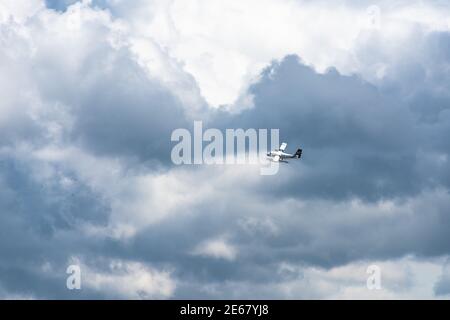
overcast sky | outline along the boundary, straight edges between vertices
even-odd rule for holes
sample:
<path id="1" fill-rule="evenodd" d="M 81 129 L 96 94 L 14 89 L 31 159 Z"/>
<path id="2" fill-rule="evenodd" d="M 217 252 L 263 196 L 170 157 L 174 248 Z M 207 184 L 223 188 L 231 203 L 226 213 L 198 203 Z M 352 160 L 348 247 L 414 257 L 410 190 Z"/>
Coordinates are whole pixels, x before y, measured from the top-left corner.
<path id="1" fill-rule="evenodd" d="M 445 1 L 348 1 L 253 0 L 239 1 L 205 0 L 129 1 L 119 0 L 1 0 L 0 13 L 0 298 L 60 299 L 97 298 L 265 298 L 288 299 L 315 298 L 450 298 L 450 8 Z M 174 166 L 170 159 L 172 130 L 191 127 L 195 119 L 212 128 L 279 128 L 281 140 L 288 142 L 288 152 L 302 146 L 305 157 L 281 166 L 278 175 L 261 176 L 258 165 Z M 66 268 L 76 263 L 82 270 L 82 290 L 66 289 Z M 367 267 L 375 264 L 381 268 L 382 290 L 367 290 Z"/>

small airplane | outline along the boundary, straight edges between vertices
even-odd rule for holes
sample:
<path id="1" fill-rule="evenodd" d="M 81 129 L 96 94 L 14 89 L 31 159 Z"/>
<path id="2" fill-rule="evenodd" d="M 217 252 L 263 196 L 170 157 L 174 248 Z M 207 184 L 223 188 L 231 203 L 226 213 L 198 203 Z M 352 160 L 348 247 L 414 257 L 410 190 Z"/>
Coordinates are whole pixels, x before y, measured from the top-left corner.
<path id="1" fill-rule="evenodd" d="M 297 149 L 297 151 L 293 154 L 286 153 L 284 152 L 287 146 L 287 143 L 283 142 L 279 148 L 280 149 L 276 149 L 273 151 L 268 152 L 267 155 L 271 161 L 278 162 L 283 162 L 287 163 L 289 162 L 284 160 L 286 159 L 300 159 L 302 154 L 302 149 Z"/>

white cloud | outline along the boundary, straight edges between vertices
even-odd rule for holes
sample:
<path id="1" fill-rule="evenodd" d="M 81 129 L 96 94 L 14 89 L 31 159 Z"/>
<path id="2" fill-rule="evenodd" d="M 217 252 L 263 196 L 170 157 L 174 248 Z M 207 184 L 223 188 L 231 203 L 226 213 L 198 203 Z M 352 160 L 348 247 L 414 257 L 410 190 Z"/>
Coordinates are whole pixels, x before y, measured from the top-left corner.
<path id="1" fill-rule="evenodd" d="M 396 6 L 385 2 L 380 3 L 378 11 L 370 10 L 374 6 L 354 5 L 337 3 L 284 0 L 260 0 L 240 1 L 196 0 L 187 2 L 182 0 L 172 1 L 139 1 L 135 6 L 125 6 L 122 0 L 110 4 L 121 18 L 128 22 L 134 35 L 153 41 L 163 48 L 183 65 L 183 69 L 193 75 L 198 83 L 202 94 L 212 106 L 234 103 L 264 67 L 273 59 L 279 59 L 288 54 L 297 54 L 307 63 L 322 71 L 332 65 L 345 74 L 356 72 L 362 73 L 367 79 L 372 80 L 383 75 L 383 69 L 392 62 L 393 57 L 401 59 L 402 55 L 410 53 L 404 50 L 404 45 L 417 30 L 417 25 L 427 30 L 448 30 L 450 26 L 449 7 L 438 7 L 419 2 L 404 2 Z M 367 58 L 361 55 L 360 48 L 373 37 L 381 38 L 385 55 L 371 65 L 362 62 Z M 373 12 L 379 12 L 380 16 L 375 26 Z M 145 57 L 146 53 L 142 51 L 141 56 Z"/>
<path id="2" fill-rule="evenodd" d="M 223 238 L 219 238 L 217 239 L 213 239 L 207 240 L 201 243 L 191 252 L 195 255 L 197 255 L 222 259 L 229 260 L 231 261 L 235 259 L 237 254 L 237 250 Z"/>
<path id="3" fill-rule="evenodd" d="M 105 270 L 100 270 L 92 267 L 82 262 L 80 266 L 81 270 L 82 291 L 84 288 L 94 290 L 111 297 L 130 299 L 166 299 L 171 297 L 174 293 L 176 286 L 176 282 L 172 279 L 170 271 L 160 271 L 138 262 L 117 260 L 111 260 Z"/>
<path id="4" fill-rule="evenodd" d="M 175 0 L 171 1 L 138 1 L 131 5 L 123 1 L 106 2 L 114 14 L 113 20 L 106 11 L 90 9 L 89 1 L 73 4 L 64 14 L 48 13 L 42 9 L 42 2 L 31 6 L 22 1 L 16 6 L 7 1 L 0 10 L 4 16 L 31 17 L 35 15 L 45 17 L 45 23 L 62 36 L 71 38 L 66 31 L 76 34 L 82 32 L 87 23 L 99 20 L 113 32 L 107 37 L 112 44 L 129 47 L 136 59 L 148 72 L 175 93 L 192 112 L 204 104 L 200 92 L 211 106 L 239 103 L 251 104 L 247 97 L 246 89 L 251 82 L 255 81 L 262 68 L 275 59 L 280 59 L 288 54 L 297 54 L 308 64 L 320 71 L 332 66 L 345 74 L 360 72 L 367 80 L 375 81 L 384 75 L 394 63 L 406 56 L 415 55 L 405 48 L 405 44 L 414 42 L 417 31 L 446 30 L 450 29 L 449 8 L 428 5 L 421 2 L 405 3 L 395 6 L 382 2 L 378 5 L 380 15 L 378 28 L 373 27 L 371 6 L 295 1 L 291 0 L 211 1 L 197 0 L 188 2 Z M 65 54 L 66 64 L 78 56 L 77 52 L 86 52 L 90 45 L 86 43 L 72 47 L 64 40 L 64 48 L 70 48 L 70 54 Z M 377 51 L 382 51 L 383 55 L 374 52 L 372 57 L 366 55 L 366 50 L 372 50 L 371 42 L 376 42 Z M 59 38 L 52 37 L 52 47 L 56 46 Z M 200 91 L 194 85 L 198 83 Z"/>
<path id="5" fill-rule="evenodd" d="M 442 265 L 442 269 L 441 274 L 438 280 L 435 284 L 434 289 L 435 294 L 439 297 L 448 298 L 450 298 L 450 259 L 446 259 L 448 260 Z"/>
<path id="6" fill-rule="evenodd" d="M 14 0 L 3 0 L 0 4 L 0 23 L 7 23 L 14 22 L 21 23 L 31 16 L 44 8 L 44 1 Z"/>

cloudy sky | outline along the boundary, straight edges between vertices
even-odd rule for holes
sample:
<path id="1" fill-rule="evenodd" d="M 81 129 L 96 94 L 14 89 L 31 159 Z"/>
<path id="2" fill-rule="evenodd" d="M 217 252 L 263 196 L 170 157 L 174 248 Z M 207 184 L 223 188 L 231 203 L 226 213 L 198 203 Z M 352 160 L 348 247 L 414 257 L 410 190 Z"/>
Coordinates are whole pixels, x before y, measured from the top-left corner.
<path id="1" fill-rule="evenodd" d="M 232 0 L 136 0 L 0 0 L 0 299 L 248 298 L 305 299 L 450 298 L 450 6 L 444 1 L 370 1 Z M 258 166 L 172 165 L 170 133 L 177 128 L 191 128 L 194 120 L 201 120 L 210 128 L 279 128 L 281 139 L 304 150 L 303 159 L 281 166 L 278 175 L 260 176 Z M 77 264 L 82 270 L 82 290 L 66 289 L 67 266 Z M 381 270 L 382 290 L 368 290 L 366 268 L 376 264 Z"/>

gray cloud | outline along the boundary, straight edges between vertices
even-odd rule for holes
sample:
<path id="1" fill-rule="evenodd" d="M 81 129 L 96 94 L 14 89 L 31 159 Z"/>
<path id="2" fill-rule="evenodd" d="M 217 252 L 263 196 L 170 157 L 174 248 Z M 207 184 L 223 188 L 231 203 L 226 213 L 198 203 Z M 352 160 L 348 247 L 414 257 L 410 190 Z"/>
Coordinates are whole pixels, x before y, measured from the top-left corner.
<path id="1" fill-rule="evenodd" d="M 442 131 L 448 130 L 445 108 L 440 111 L 440 119 L 431 124 L 422 120 L 424 112 L 432 113 L 447 100 L 447 92 L 437 95 L 424 89 L 430 96 L 425 105 L 424 96 L 413 90 L 407 94 L 420 96 L 413 102 L 403 100 L 401 92 L 380 89 L 355 76 L 350 77 L 341 75 L 333 69 L 322 75 L 301 64 L 294 55 L 265 69 L 260 81 L 249 89 L 254 96 L 255 107 L 235 116 L 218 115 L 219 123 L 222 127 L 267 128 L 281 128 L 281 140 L 287 140 L 291 148 L 302 145 L 305 151 L 303 162 L 306 166 L 303 171 L 298 170 L 290 172 L 293 176 L 288 182 L 280 186 L 280 194 L 288 196 L 331 198 L 340 199 L 354 197 L 375 201 L 381 199 L 415 195 L 425 188 L 448 184 L 446 164 L 432 172 L 433 156 L 449 154 L 443 149 L 446 139 Z M 416 104 L 424 105 L 422 112 L 416 112 Z M 270 193 L 274 190 L 271 182 Z"/>
<path id="2" fill-rule="evenodd" d="M 1 103 L 0 133 L 4 133 L 0 152 L 0 295 L 41 298 L 134 298 L 140 289 L 138 278 L 132 278 L 130 291 L 116 284 L 144 273 L 168 286 L 165 292 L 149 291 L 142 297 L 239 297 L 293 297 L 279 285 L 296 284 L 295 290 L 309 290 L 314 297 L 325 296 L 318 287 L 306 285 L 311 267 L 320 270 L 320 279 L 326 279 L 330 270 L 378 260 L 395 261 L 409 255 L 425 260 L 449 255 L 450 238 L 448 153 L 449 113 L 448 71 L 450 34 L 442 31 L 416 35 L 414 52 L 400 61 L 387 61 L 386 76 L 370 82 L 361 75 L 345 75 L 333 68 L 322 74 L 303 63 L 298 56 L 291 55 L 268 65 L 246 93 L 253 95 L 254 106 L 239 113 L 206 109 L 195 80 L 157 46 L 155 50 L 162 56 L 164 66 L 171 65 L 159 74 L 146 68 L 124 35 L 111 16 L 99 10 L 86 9 L 86 24 L 80 29 L 67 31 L 63 13 L 52 12 L 54 25 L 45 26 L 37 16 L 28 21 L 33 45 L 11 26 L 1 25 L 8 50 L 2 51 L 0 85 L 13 93 Z M 170 161 L 170 132 L 177 127 L 191 128 L 193 117 L 179 89 L 179 84 L 201 102 L 197 118 L 208 119 L 208 126 L 222 128 L 279 128 L 290 149 L 300 146 L 304 149 L 304 159 L 281 168 L 277 176 L 260 177 L 256 170 L 233 167 L 173 167 Z M 71 292 L 65 289 L 65 268 L 75 256 L 94 275 L 81 292 Z M 381 62 L 384 50 L 381 38 L 356 49 L 357 61 L 368 66 Z M 214 241 L 224 244 L 211 254 L 196 250 L 200 245 Z M 444 275 L 434 288 L 437 295 L 447 294 L 447 279 Z M 398 287 L 409 289 L 412 279 L 399 281 Z M 48 5 L 64 11 L 65 6 L 47 1 Z M 228 249 L 237 254 L 227 256 L 222 251 Z M 177 76 L 166 81 L 166 73 Z M 23 56 L 13 58 L 17 52 L 24 52 Z M 172 281 L 178 285 L 172 291 Z"/>

